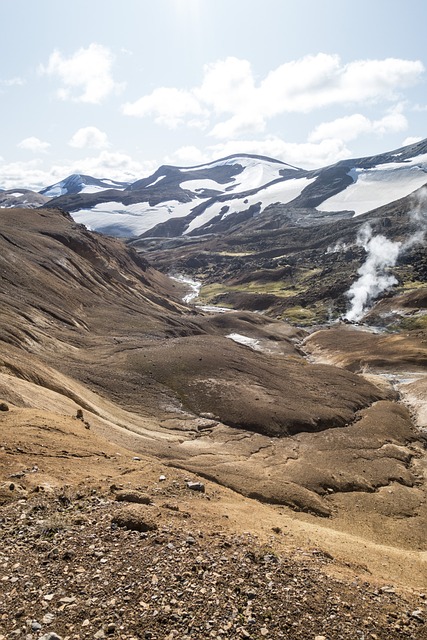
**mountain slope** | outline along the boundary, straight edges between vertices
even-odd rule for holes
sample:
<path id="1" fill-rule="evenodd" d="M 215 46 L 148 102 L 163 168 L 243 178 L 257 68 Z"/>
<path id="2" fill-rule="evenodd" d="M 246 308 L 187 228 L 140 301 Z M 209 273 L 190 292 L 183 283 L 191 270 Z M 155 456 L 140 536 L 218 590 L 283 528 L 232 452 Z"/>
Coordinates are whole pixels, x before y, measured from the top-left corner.
<path id="1" fill-rule="evenodd" d="M 264 380 L 258 383 L 256 372 L 263 357 L 247 350 L 243 353 L 235 343 L 219 335 L 208 319 L 194 317 L 174 297 L 174 283 L 154 269 L 132 249 L 128 249 L 119 240 L 93 235 L 68 217 L 55 211 L 35 211 L 15 210 L 12 217 L 9 212 L 0 213 L 2 231 L 0 235 L 2 274 L 2 323 L 0 339 L 16 355 L 16 349 L 22 349 L 37 357 L 40 366 L 58 367 L 85 383 L 90 380 L 92 387 L 115 398 L 124 405 L 128 402 L 155 416 L 160 396 L 169 397 L 172 415 L 178 408 L 178 398 L 195 413 L 214 412 L 227 424 L 274 434 L 288 434 L 302 429 L 317 430 L 348 421 L 353 412 L 376 398 L 376 391 L 362 384 L 348 405 L 347 388 L 353 384 L 353 377 L 343 378 L 339 371 L 329 372 L 341 390 L 332 402 L 336 410 L 320 410 L 316 405 L 316 395 L 323 392 L 323 373 L 319 368 L 304 367 L 304 376 L 312 380 L 312 389 L 306 386 L 294 365 L 286 362 L 280 365 L 281 382 L 278 377 L 279 363 L 265 355 Z M 299 391 L 293 398 L 284 398 L 283 390 L 287 376 L 293 376 Z M 231 406 L 223 389 L 235 383 L 241 388 Z M 259 384 L 268 391 L 265 403 L 252 400 Z M 211 377 L 217 379 L 214 391 L 207 394 L 202 391 Z M 276 411 L 272 415 L 267 404 L 276 396 Z M 260 334 L 270 320 L 256 320 Z M 135 388 L 145 388 L 144 400 L 135 393 Z M 111 363 L 107 371 L 101 363 L 110 357 Z M 243 319 L 234 323 L 234 328 L 246 325 Z M 290 344 L 286 347 L 291 353 L 297 350 Z M 252 418 L 256 409 L 257 421 Z"/>
<path id="2" fill-rule="evenodd" d="M 0 188 L 0 208 L 17 208 L 21 207 L 30 208 L 36 208 L 45 205 L 50 199 L 49 197 L 31 190 L 27 189 L 15 188 L 17 189 L 1 190 Z"/>
<path id="3" fill-rule="evenodd" d="M 351 306 L 349 291 L 358 278 L 363 265 L 371 265 L 371 279 L 365 283 L 367 290 L 386 275 L 395 279 L 374 296 L 391 295 L 427 284 L 427 256 L 425 250 L 425 234 L 427 227 L 426 191 L 424 187 L 409 196 L 361 216 L 345 215 L 329 215 L 313 209 L 298 208 L 293 205 L 270 204 L 262 214 L 241 222 L 232 216 L 227 219 L 229 224 L 219 223 L 223 231 L 211 235 L 174 238 L 139 238 L 129 242 L 139 251 L 144 251 L 152 263 L 165 273 L 180 273 L 199 281 L 201 288 L 198 304 L 208 304 L 263 312 L 271 316 L 309 326 L 338 319 L 348 312 Z M 366 262 L 371 254 L 361 240 L 365 232 L 379 240 L 377 262 Z M 394 262 L 386 264 L 390 250 L 397 252 Z M 392 321 L 393 316 L 389 315 L 382 320 L 376 319 L 375 323 Z"/>
<path id="4" fill-rule="evenodd" d="M 353 430 L 348 431 L 349 439 L 339 434 L 355 422 L 359 411 L 392 396 L 389 390 L 381 389 L 353 373 L 335 367 L 307 363 L 297 344 L 305 333 L 255 313 L 232 313 L 218 316 L 201 314 L 178 303 L 179 286 L 149 266 L 147 262 L 120 241 L 88 232 L 66 215 L 53 210 L 0 210 L 0 321 L 0 397 L 19 406 L 56 407 L 68 414 L 80 406 L 87 412 L 90 423 L 111 440 L 154 454 L 172 463 L 208 476 L 247 495 L 329 516 L 332 508 L 324 498 L 324 482 L 340 491 L 351 485 L 359 490 L 387 485 L 391 478 L 403 477 L 412 486 L 413 474 L 402 470 L 400 461 L 381 455 L 364 479 L 355 467 L 332 479 L 331 469 L 352 448 Z M 327 433 L 329 457 L 326 468 L 320 459 L 308 475 L 302 470 L 313 454 L 321 431 Z M 409 417 L 402 412 L 399 440 L 403 445 L 414 437 Z M 385 434 L 370 427 L 371 446 L 380 446 Z M 286 461 L 296 453 L 301 469 L 295 478 Z M 395 410 L 393 403 L 384 402 L 384 416 Z M 245 345 L 235 341 L 239 336 L 245 338 Z M 278 460 L 272 472 L 271 457 Z"/>
<path id="5" fill-rule="evenodd" d="M 312 208 L 325 215 L 338 217 L 360 215 L 406 196 L 427 183 L 427 140 L 376 156 L 341 161 L 334 165 L 312 171 L 303 170 L 272 159 L 259 156 L 235 155 L 204 165 L 189 168 L 166 166 L 160 167 L 154 174 L 125 187 L 100 190 L 105 181 L 91 188 L 92 194 L 82 189 L 59 189 L 60 196 L 52 199 L 48 206 L 58 207 L 71 212 L 75 219 L 93 229 L 116 236 L 133 237 L 138 235 L 167 237 L 190 236 L 225 232 L 230 224 L 241 223 L 263 212 L 271 204 L 291 204 L 297 209 Z M 58 194 L 56 187 L 46 193 Z"/>
<path id="6" fill-rule="evenodd" d="M 194 565 L 202 539 L 211 547 L 211 531 L 235 531 L 241 546 L 241 531 L 252 531 L 266 542 L 271 557 L 271 536 L 338 556 L 347 572 L 355 562 L 365 581 L 368 570 L 376 579 L 424 588 L 426 499 L 424 436 L 408 409 L 398 400 L 396 376 L 417 375 L 407 394 L 411 410 L 425 392 L 422 375 L 427 357 L 425 335 L 418 328 L 378 339 L 355 327 L 332 328 L 311 334 L 265 315 L 242 312 L 207 314 L 181 304 L 182 286 L 156 271 L 145 259 L 120 241 L 87 231 L 67 214 L 52 210 L 0 209 L 0 501 L 4 501 L 0 531 L 8 559 L 4 570 L 17 572 L 33 553 L 59 576 L 47 595 L 64 588 L 57 563 L 83 562 L 87 571 L 106 564 L 115 567 L 112 545 L 123 539 L 164 550 L 169 562 L 172 547 Z M 111 519 L 116 512 L 141 529 L 140 517 L 152 515 L 159 530 L 145 537 L 124 530 Z M 112 500 L 120 488 L 131 499 L 149 498 L 150 505 L 122 505 Z M 206 477 L 206 493 L 189 491 L 184 479 Z M 97 539 L 102 539 L 103 556 L 94 555 L 84 533 Z M 426 303 L 424 296 L 409 295 L 401 303 L 409 308 Z M 46 549 L 44 534 L 56 549 L 65 547 L 58 557 Z M 8 597 L 16 603 L 16 584 L 8 579 Z M 34 616 L 44 609 L 19 601 Z M 171 537 L 176 527 L 186 531 L 184 539 Z M 15 542 L 20 543 L 12 568 L 10 560 Z M 81 594 L 80 570 L 72 572 L 76 579 Z M 261 554 L 251 541 L 249 554 Z M 87 508 L 82 509 L 82 495 L 88 495 Z M 23 624 L 11 620 L 10 629 Z M 393 355 L 393 373 L 387 368 Z M 222 554 L 231 548 L 221 543 Z"/>

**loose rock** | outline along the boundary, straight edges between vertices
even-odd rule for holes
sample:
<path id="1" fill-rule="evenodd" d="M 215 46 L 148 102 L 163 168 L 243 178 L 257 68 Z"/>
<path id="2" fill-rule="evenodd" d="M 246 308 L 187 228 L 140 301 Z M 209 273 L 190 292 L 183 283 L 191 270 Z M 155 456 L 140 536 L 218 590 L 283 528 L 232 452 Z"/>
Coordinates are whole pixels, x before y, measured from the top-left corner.
<path id="1" fill-rule="evenodd" d="M 138 491 L 131 491 L 133 490 L 126 491 L 124 490 L 117 492 L 116 497 L 115 496 L 116 501 L 136 503 L 141 504 L 148 505 L 152 503 L 151 498 L 148 496 Z"/>
<path id="2" fill-rule="evenodd" d="M 115 514 L 112 519 L 112 524 L 117 526 L 136 531 L 143 532 L 153 531 L 158 528 L 157 524 L 152 519 L 152 517 L 143 510 L 138 510 L 134 508 L 132 509 L 124 509 Z"/>
<path id="3" fill-rule="evenodd" d="M 187 488 L 192 490 L 194 491 L 198 491 L 202 493 L 205 493 L 205 485 L 201 482 L 195 482 L 187 481 L 186 486 L 187 484 Z"/>

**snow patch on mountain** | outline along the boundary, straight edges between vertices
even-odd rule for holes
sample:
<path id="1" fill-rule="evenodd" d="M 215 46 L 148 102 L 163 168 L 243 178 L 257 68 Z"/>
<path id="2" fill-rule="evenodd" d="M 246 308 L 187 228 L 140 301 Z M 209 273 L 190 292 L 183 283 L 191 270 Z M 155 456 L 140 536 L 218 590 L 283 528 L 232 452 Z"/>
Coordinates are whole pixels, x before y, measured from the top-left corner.
<path id="1" fill-rule="evenodd" d="M 199 180 L 190 180 L 181 182 L 180 186 L 184 189 L 192 191 L 196 193 L 201 192 L 205 190 L 214 190 L 219 192 L 223 192 L 223 186 L 214 180 L 210 179 L 201 179 Z"/>
<path id="2" fill-rule="evenodd" d="M 292 169 L 298 172 L 296 168 L 285 165 L 276 165 L 275 163 L 257 160 L 252 158 L 248 159 L 244 158 L 245 162 L 243 164 L 240 158 L 238 164 L 242 164 L 244 168 L 243 172 L 236 177 L 233 182 L 233 188 L 229 191 L 246 191 L 259 188 L 269 183 L 282 177 L 280 171 L 286 168 Z"/>
<path id="3" fill-rule="evenodd" d="M 193 202 L 183 203 L 176 201 L 170 201 L 151 207 L 144 203 L 138 203 L 130 205 L 125 205 L 120 202 L 109 201 L 111 202 L 102 203 L 95 205 L 92 209 L 82 210 L 73 213 L 73 217 L 75 221 L 100 231 L 107 229 L 126 229 L 126 235 L 137 236 L 147 231 L 157 225 L 174 217 L 184 217 L 189 214 L 194 206 Z"/>
<path id="4" fill-rule="evenodd" d="M 96 193 L 101 192 L 106 190 L 105 187 L 99 185 L 87 184 L 89 185 L 85 185 L 81 188 L 80 193 Z"/>
<path id="5" fill-rule="evenodd" d="M 305 188 L 317 178 L 296 178 L 271 184 L 249 196 L 244 195 L 240 198 L 234 198 L 228 202 L 218 201 L 213 202 L 205 211 L 191 222 L 183 235 L 186 235 L 206 224 L 222 213 L 222 219 L 223 219 L 237 212 L 244 211 L 253 205 L 260 204 L 261 208 L 261 212 L 269 205 L 278 202 L 285 204 L 290 202 L 300 195 L 304 188 Z"/>
<path id="6" fill-rule="evenodd" d="M 309 171 L 263 156 L 246 154 L 229 156 L 206 164 L 189 167 L 162 166 L 153 174 L 131 183 L 96 178 L 80 174 L 72 174 L 63 180 L 40 191 L 33 203 L 40 206 L 50 200 L 47 206 L 59 208 L 69 212 L 77 222 L 108 234 L 129 237 L 143 234 L 161 236 L 218 232 L 230 227 L 230 222 L 220 223 L 236 214 L 236 224 L 254 215 L 262 214 L 266 207 L 276 203 L 304 209 L 316 208 L 323 214 L 347 211 L 357 216 L 405 197 L 427 183 L 427 139 L 390 152 L 369 157 L 340 161 L 334 165 Z M 5 193 L 0 200 L 0 206 L 22 206 L 22 201 Z"/>
<path id="7" fill-rule="evenodd" d="M 249 347 L 256 351 L 261 351 L 263 350 L 260 345 L 260 341 L 256 339 L 240 334 L 236 333 L 232 333 L 225 336 L 228 338 L 239 344 Z"/>
<path id="8" fill-rule="evenodd" d="M 316 208 L 320 211 L 333 212 L 346 210 L 353 211 L 357 216 L 404 197 L 427 183 L 427 154 L 402 163 L 389 163 L 372 167 L 368 169 L 354 168 L 348 172 L 354 181 L 347 188 L 323 202 Z"/>
<path id="9" fill-rule="evenodd" d="M 164 179 L 165 176 L 163 175 L 161 175 L 153 182 L 146 185 L 145 188 L 152 187 L 156 185 L 159 182 Z"/>
<path id="10" fill-rule="evenodd" d="M 45 189 L 41 192 L 44 195 L 48 197 L 53 198 L 59 197 L 68 193 L 67 189 L 65 186 L 63 181 L 60 182 Z"/>
<path id="11" fill-rule="evenodd" d="M 180 172 L 185 175 L 186 172 L 197 170 L 206 170 L 224 166 L 241 166 L 243 170 L 229 181 L 227 191 L 238 191 L 242 192 L 258 188 L 282 177 L 281 171 L 285 170 L 294 171 L 298 173 L 300 169 L 277 160 L 256 156 L 231 156 L 226 158 L 210 163 L 196 167 L 188 168 L 180 168 Z M 221 183 L 221 189 L 224 190 L 224 184 Z"/>

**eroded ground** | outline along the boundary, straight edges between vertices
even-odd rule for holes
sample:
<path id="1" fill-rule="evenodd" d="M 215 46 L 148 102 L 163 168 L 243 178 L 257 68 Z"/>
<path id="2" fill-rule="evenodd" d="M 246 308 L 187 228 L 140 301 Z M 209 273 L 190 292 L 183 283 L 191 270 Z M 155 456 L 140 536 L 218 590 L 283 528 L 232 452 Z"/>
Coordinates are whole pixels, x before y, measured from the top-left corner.
<path id="1" fill-rule="evenodd" d="M 251 565 L 244 581 L 255 571 L 260 592 L 270 583 L 282 585 L 269 602 L 259 601 L 274 610 L 289 588 L 291 608 L 299 604 L 307 614 L 301 622 L 276 618 L 271 628 L 258 610 L 253 623 L 247 623 L 240 599 L 236 606 L 239 616 L 217 624 L 196 613 L 174 620 L 168 617 L 175 605 L 163 613 L 166 627 L 124 624 L 122 613 L 110 621 L 119 637 L 170 637 L 201 636 L 202 630 L 231 637 L 275 637 L 302 638 L 304 624 L 313 636 L 353 638 L 365 632 L 353 609 L 339 606 L 336 625 L 317 612 L 309 623 L 309 604 L 318 590 L 317 571 L 323 571 L 336 595 L 348 588 L 360 613 L 374 621 L 366 627 L 372 638 L 386 638 L 387 625 L 408 638 L 424 638 L 424 611 L 417 594 L 426 589 L 426 509 L 425 388 L 426 341 L 422 324 L 397 333 L 376 332 L 340 325 L 311 333 L 248 311 L 214 315 L 181 305 L 181 289 L 118 242 L 93 235 L 56 212 L 29 212 L 12 217 L 2 212 L 0 398 L 6 410 L 0 412 L 0 467 L 4 581 L 8 588 L 2 614 L 8 630 L 40 637 L 43 628 L 31 631 L 26 620 L 40 618 L 44 610 L 59 620 L 56 630 L 69 637 L 94 637 L 98 630 L 109 634 L 92 582 L 99 580 L 120 611 L 129 596 L 133 612 L 138 602 L 124 589 L 115 595 L 103 567 L 97 572 L 91 553 L 112 553 L 112 567 L 126 577 L 121 547 L 131 556 L 135 538 L 110 527 L 117 506 L 111 486 L 147 493 L 154 505 L 143 505 L 149 521 L 158 526 L 135 551 L 151 559 L 136 581 L 152 584 L 151 568 L 161 559 L 166 584 L 175 578 L 163 566 L 170 551 L 171 563 L 189 560 L 188 571 L 198 575 L 196 583 L 185 582 L 186 593 L 212 597 L 220 583 L 202 587 L 193 551 L 200 546 L 201 563 L 221 563 L 223 538 L 210 544 L 210 533 L 226 537 L 224 571 L 231 571 L 229 580 L 238 580 L 237 570 L 230 563 L 242 564 L 247 542 L 255 547 L 255 557 L 266 555 L 263 544 L 280 557 L 279 567 L 299 548 L 305 555 L 331 559 L 301 570 L 311 577 L 299 589 L 299 564 L 292 565 L 297 587 L 286 587 L 285 574 L 266 571 L 264 580 Z M 72 575 L 61 584 L 51 571 L 50 552 L 62 559 L 69 545 L 77 564 L 60 565 Z M 87 564 L 86 600 L 67 610 L 81 579 L 76 577 Z M 410 606 L 391 591 L 391 602 L 378 589 L 385 586 L 403 593 L 414 590 Z M 188 492 L 185 478 L 206 482 L 206 494 Z M 65 517 L 58 532 L 38 521 Z M 410 317 L 418 321 L 423 311 L 422 298 Z M 19 609 L 26 583 L 32 595 Z M 40 575 L 27 578 L 31 561 Z M 369 584 L 358 601 L 359 582 Z M 9 620 L 10 608 L 24 611 Z M 177 555 L 169 545 L 188 550 Z M 397 612 L 393 623 L 387 616 L 390 611 Z M 139 555 L 129 566 L 139 567 Z M 77 511 L 86 514 L 79 524 Z M 223 584 L 228 580 L 218 568 Z"/>

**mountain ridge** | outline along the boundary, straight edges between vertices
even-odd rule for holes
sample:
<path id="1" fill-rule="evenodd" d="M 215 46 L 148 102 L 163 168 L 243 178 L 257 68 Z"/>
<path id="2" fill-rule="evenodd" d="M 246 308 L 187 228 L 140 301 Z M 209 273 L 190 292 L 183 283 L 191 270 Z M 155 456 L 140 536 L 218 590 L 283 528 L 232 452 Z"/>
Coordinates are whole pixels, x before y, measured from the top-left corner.
<path id="1" fill-rule="evenodd" d="M 42 205 L 71 212 L 75 220 L 95 230 L 111 235 L 128 238 L 143 237 L 172 237 L 218 233 L 229 226 L 229 218 L 244 221 L 263 213 L 270 204 L 291 205 L 299 209 L 310 208 L 326 215 L 360 215 L 409 195 L 427 183 L 427 138 L 419 142 L 376 155 L 344 160 L 315 170 L 308 170 L 287 164 L 282 161 L 255 154 L 235 154 L 207 163 L 186 167 L 163 165 L 149 176 L 127 183 L 76 174 L 41 190 L 39 196 L 52 198 Z M 20 202 L 2 193 L 3 206 L 17 206 Z"/>
<path id="2" fill-rule="evenodd" d="M 267 157 L 247 154 L 229 156 L 213 162 L 186 168 L 166 165 L 147 178 L 137 181 L 121 193 L 104 193 L 99 199 L 76 196 L 72 201 L 65 199 L 52 201 L 48 206 L 63 206 L 72 212 L 75 218 L 95 229 L 121 235 L 165 236 L 197 235 L 221 231 L 214 228 L 220 223 L 224 223 L 229 216 L 247 220 L 263 211 L 271 203 L 291 204 L 297 208 L 311 208 L 330 213 L 352 210 L 358 215 L 407 195 L 427 183 L 427 139 L 420 142 L 385 153 L 368 157 L 344 160 L 317 170 L 304 170 Z M 374 180 L 375 195 L 364 202 L 369 195 Z M 340 202 L 340 194 L 345 201 Z M 107 228 L 104 220 L 109 220 Z"/>

